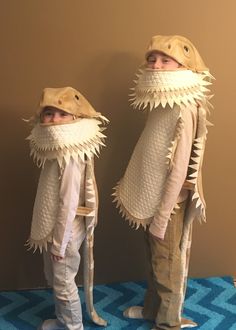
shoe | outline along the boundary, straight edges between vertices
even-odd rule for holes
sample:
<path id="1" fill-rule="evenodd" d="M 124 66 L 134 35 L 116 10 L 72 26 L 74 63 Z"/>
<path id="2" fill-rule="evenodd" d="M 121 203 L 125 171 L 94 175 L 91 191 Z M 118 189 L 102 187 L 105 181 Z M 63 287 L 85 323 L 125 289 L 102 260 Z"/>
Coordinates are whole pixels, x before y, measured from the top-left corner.
<path id="1" fill-rule="evenodd" d="M 123 312 L 123 316 L 128 318 L 135 319 L 144 319 L 143 314 L 143 307 L 141 306 L 132 306 L 128 308 Z M 181 317 L 181 329 L 184 328 L 192 328 L 198 326 L 195 322 L 189 319 Z M 152 329 L 153 330 L 156 328 Z"/>
<path id="2" fill-rule="evenodd" d="M 65 328 L 63 324 L 56 319 L 47 319 L 49 320 L 45 320 L 38 328 L 38 330 L 65 330 Z"/>
<path id="3" fill-rule="evenodd" d="M 144 319 L 143 314 L 143 307 L 141 306 L 132 306 L 128 308 L 123 312 L 123 316 L 128 318 L 135 319 Z"/>
<path id="4" fill-rule="evenodd" d="M 189 319 L 183 318 L 182 316 L 181 321 L 181 329 L 184 328 L 192 328 L 198 326 L 198 324 L 193 321 Z M 156 330 L 156 328 L 152 328 L 151 330 Z"/>
<path id="5" fill-rule="evenodd" d="M 64 329 L 82 330 L 84 329 L 82 321 L 82 314 L 80 300 L 78 299 L 70 301 L 68 300 L 60 300 L 56 298 L 55 300 L 56 304 L 56 312 L 57 318 L 61 320 L 61 324 L 65 324 L 66 327 L 61 329 Z"/>
<path id="6" fill-rule="evenodd" d="M 189 319 L 185 318 L 182 317 L 181 320 L 181 329 L 184 328 L 191 328 L 196 327 L 199 325 L 193 321 Z"/>

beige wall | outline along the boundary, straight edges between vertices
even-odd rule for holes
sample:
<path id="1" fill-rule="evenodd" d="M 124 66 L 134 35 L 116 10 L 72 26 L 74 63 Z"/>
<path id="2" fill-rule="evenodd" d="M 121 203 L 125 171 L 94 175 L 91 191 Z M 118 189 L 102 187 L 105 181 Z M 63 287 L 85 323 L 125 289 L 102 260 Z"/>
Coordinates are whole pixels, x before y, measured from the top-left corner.
<path id="1" fill-rule="evenodd" d="M 1 162 L 1 188 L 0 256 L 1 260 L 0 281 L 0 289 L 44 286 L 41 258 L 38 253 L 27 252 L 24 243 L 28 237 L 33 202 L 39 172 L 29 158 L 29 150 L 25 138 L 29 132 L 29 127 L 20 119 L 29 117 L 36 107 L 41 91 L 45 87 L 57 87 L 71 85 L 84 93 L 96 109 L 108 117 L 111 122 L 107 130 L 107 147 L 102 152 L 100 160 L 95 162 L 100 195 L 100 223 L 96 231 L 95 253 L 96 261 L 96 283 L 144 279 L 144 259 L 142 233 L 131 229 L 120 217 L 111 200 L 112 188 L 123 173 L 132 150 L 144 123 L 144 114 L 135 112 L 129 107 L 127 94 L 150 37 L 156 34 L 181 34 L 191 39 L 199 50 L 216 79 L 213 89 L 215 95 L 213 102 L 215 108 L 212 112 L 211 120 L 215 125 L 210 131 L 206 153 L 204 171 L 205 195 L 208 206 L 208 222 L 204 225 L 195 224 L 190 276 L 213 276 L 229 274 L 236 275 L 235 244 L 236 223 L 235 178 L 234 171 L 236 159 L 234 147 L 236 142 L 235 124 L 236 116 L 234 103 L 236 70 L 235 15 L 236 5 L 234 0 L 219 1 L 209 0 L 192 1 L 187 0 L 173 1 L 143 0 L 69 0 L 10 0 L 1 2 L 0 55 L 0 99 L 1 121 L 0 140 Z"/>

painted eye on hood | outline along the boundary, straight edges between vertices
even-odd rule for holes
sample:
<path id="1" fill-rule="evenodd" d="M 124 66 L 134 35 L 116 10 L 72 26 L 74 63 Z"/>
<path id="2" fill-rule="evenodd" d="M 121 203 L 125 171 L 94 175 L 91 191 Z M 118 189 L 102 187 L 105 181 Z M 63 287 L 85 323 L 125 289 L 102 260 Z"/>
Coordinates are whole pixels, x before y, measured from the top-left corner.
<path id="1" fill-rule="evenodd" d="M 184 49 L 184 51 L 187 53 L 189 53 L 189 49 L 185 44 Z"/>

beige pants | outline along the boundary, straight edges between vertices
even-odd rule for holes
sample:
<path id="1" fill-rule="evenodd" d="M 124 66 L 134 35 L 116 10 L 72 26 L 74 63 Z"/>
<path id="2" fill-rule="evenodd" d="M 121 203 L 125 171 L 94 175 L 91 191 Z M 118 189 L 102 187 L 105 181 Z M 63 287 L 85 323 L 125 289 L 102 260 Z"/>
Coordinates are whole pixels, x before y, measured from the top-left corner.
<path id="1" fill-rule="evenodd" d="M 180 243 L 183 231 L 183 222 L 186 202 L 180 203 L 180 208 L 169 223 L 167 229 L 164 240 L 156 239 L 146 231 L 145 238 L 147 249 L 148 275 L 148 288 L 145 296 L 144 305 L 144 310 L 143 314 L 145 319 L 155 320 L 156 324 L 156 329 L 161 330 L 166 329 L 178 330 L 180 329 L 181 315 L 185 292 L 186 282 L 186 274 L 188 266 L 188 259 L 190 244 L 188 246 L 184 251 L 180 250 Z M 188 231 L 190 236 L 191 227 Z"/>
<path id="2" fill-rule="evenodd" d="M 48 284 L 53 288 L 56 310 L 56 315 L 58 319 L 65 327 L 65 329 L 72 330 L 83 330 L 81 307 L 77 286 L 75 282 L 75 277 L 79 269 L 80 259 L 79 249 L 85 237 L 85 227 L 83 218 L 78 217 L 74 220 L 73 227 L 72 238 L 66 249 L 65 256 L 61 261 L 52 261 L 50 253 L 50 243 L 48 247 L 48 252 L 44 251 L 44 271 Z"/>

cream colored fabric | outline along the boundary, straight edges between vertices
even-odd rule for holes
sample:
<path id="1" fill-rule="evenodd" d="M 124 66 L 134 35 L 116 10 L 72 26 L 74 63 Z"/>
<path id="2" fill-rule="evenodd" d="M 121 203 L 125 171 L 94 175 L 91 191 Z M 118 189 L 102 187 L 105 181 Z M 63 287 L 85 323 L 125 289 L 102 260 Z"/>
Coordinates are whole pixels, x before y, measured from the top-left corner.
<path id="1" fill-rule="evenodd" d="M 200 102 L 207 102 L 210 97 L 206 96 L 209 91 L 207 87 L 211 84 L 210 80 L 212 77 L 208 72 L 196 73 L 186 69 L 170 70 L 167 71 L 163 70 L 158 70 L 145 68 L 140 70 L 135 81 L 136 85 L 133 89 L 134 91 L 131 95 L 131 101 L 134 108 L 140 108 L 145 109 L 147 106 L 151 110 L 159 106 L 166 107 L 168 104 L 171 108 L 175 105 L 183 106 L 196 105 Z"/>
<path id="2" fill-rule="evenodd" d="M 95 226 L 97 225 L 98 217 L 98 192 L 97 187 L 94 170 L 94 159 L 90 160 L 92 161 L 87 162 L 85 180 L 85 207 L 89 210 L 86 215 L 85 222 L 86 220 L 86 224 L 87 236 L 88 238 L 93 235 Z M 77 209 L 77 214 L 79 214 L 78 211 Z"/>
<path id="3" fill-rule="evenodd" d="M 208 70 L 201 57 L 199 53 L 191 41 L 184 37 L 183 36 L 175 35 L 166 36 L 162 35 L 153 36 L 147 48 L 146 57 L 153 51 L 159 51 L 164 53 L 173 58 L 178 62 L 184 66 L 184 67 L 197 72 L 204 71 Z"/>
<path id="4" fill-rule="evenodd" d="M 75 200 L 74 208 L 65 211 L 62 217 L 58 214 L 59 200 L 63 203 L 63 199 L 60 194 L 60 189 L 63 190 L 63 182 L 59 182 L 59 178 L 62 177 L 65 168 L 71 160 L 81 166 L 81 162 L 84 162 L 86 158 L 90 159 L 99 152 L 99 149 L 105 136 L 101 133 L 100 122 L 95 119 L 80 119 L 82 120 L 60 125 L 46 125 L 36 124 L 28 138 L 30 141 L 31 153 L 39 166 L 43 167 L 41 173 L 34 207 L 32 223 L 31 234 L 29 241 L 29 247 L 36 249 L 38 246 L 42 251 L 42 248 L 47 246 L 47 241 L 52 242 L 52 234 L 57 220 L 57 228 L 60 224 L 61 218 L 64 219 L 68 212 L 74 214 L 70 217 L 70 221 L 66 220 L 67 226 L 74 219 L 75 215 L 74 209 L 78 207 L 78 198 L 79 190 L 76 194 L 69 196 L 71 202 Z M 81 171 L 73 171 L 78 174 L 70 184 L 80 187 L 80 179 Z M 66 245 L 61 244 L 65 247 L 57 246 L 57 254 L 62 255 Z M 88 176 L 86 180 L 92 180 Z M 58 237 L 62 234 L 58 233 Z M 63 212 L 61 207 L 60 212 Z"/>
<path id="5" fill-rule="evenodd" d="M 54 160 L 46 162 L 44 167 L 41 172 L 34 206 L 29 244 L 30 247 L 39 248 L 41 252 L 43 247 L 47 250 L 47 242 L 53 242 L 52 249 L 53 254 L 64 257 L 66 247 L 68 243 L 72 238 L 72 225 L 77 212 L 78 205 L 83 203 L 84 199 L 84 177 L 85 165 L 80 159 L 78 163 L 72 159 L 65 167 L 60 179 L 59 178 L 60 173 L 58 163 Z"/>
<path id="6" fill-rule="evenodd" d="M 174 110 L 168 107 L 156 109 L 150 113 L 149 117 L 143 132 L 135 148 L 124 176 L 119 185 L 119 201 L 127 212 L 132 215 L 132 217 L 144 225 L 150 223 L 161 200 L 163 190 L 168 172 L 167 160 L 168 152 L 168 148 L 175 135 L 175 130 L 180 112 L 179 107 L 175 107 Z"/>
<path id="7" fill-rule="evenodd" d="M 38 247 L 42 253 L 43 246 L 47 250 L 47 242 L 52 242 L 52 233 L 54 228 L 59 202 L 59 192 L 60 184 L 58 179 L 60 174 L 59 169 L 57 162 L 53 161 L 49 162 L 49 160 L 45 165 L 43 170 L 40 175 L 37 192 L 34 205 L 33 212 L 30 237 L 28 243 L 30 248 L 34 248 L 34 252 Z"/>
<path id="8" fill-rule="evenodd" d="M 84 280 L 85 300 L 88 314 L 94 323 L 100 326 L 106 326 L 107 322 L 98 315 L 94 307 L 93 300 L 93 293 L 94 271 L 94 259 L 93 254 L 94 240 L 94 236 L 93 234 L 89 235 L 87 234 L 85 239 L 84 246 Z"/>
<path id="9" fill-rule="evenodd" d="M 98 315 L 94 307 L 93 302 L 93 293 L 94 271 L 94 258 L 93 254 L 94 238 L 94 229 L 97 223 L 98 219 L 98 194 L 96 181 L 94 171 L 94 165 L 92 161 L 87 164 L 86 170 L 85 185 L 85 208 L 78 208 L 77 213 L 78 215 L 86 213 L 85 218 L 86 232 L 87 232 L 84 243 L 84 265 L 83 269 L 84 273 L 84 282 L 85 300 L 86 304 L 87 312 L 91 319 L 94 323 L 100 326 L 106 326 L 107 322 Z"/>
<path id="10" fill-rule="evenodd" d="M 88 119 L 84 118 L 84 119 L 75 120 L 69 123 L 63 124 L 36 124 L 27 138 L 30 142 L 31 156 L 32 154 L 34 160 L 39 166 L 43 166 L 46 160 L 57 159 L 60 167 L 63 167 L 64 163 L 68 163 L 71 157 L 76 161 L 78 160 L 78 155 L 83 162 L 86 156 L 90 160 L 94 155 L 98 155 L 101 146 L 104 146 L 103 140 L 104 142 L 105 135 L 101 132 L 105 129 L 100 127 L 101 122 L 95 119 Z"/>
<path id="11" fill-rule="evenodd" d="M 176 205 L 176 201 L 178 203 L 182 201 L 180 198 L 182 194 L 183 186 L 187 176 L 188 167 L 190 160 L 191 151 L 196 131 L 197 119 L 197 107 L 191 105 L 191 107 L 183 109 L 181 113 L 183 124 L 176 148 L 174 154 L 172 162 L 173 163 L 169 171 L 168 176 L 165 181 L 164 187 L 162 191 L 161 200 L 154 214 L 154 217 L 150 225 L 149 230 L 153 235 L 163 239 L 165 234 L 169 219 L 173 210 Z"/>
<path id="12" fill-rule="evenodd" d="M 114 196 L 121 213 L 132 224 L 138 228 L 140 224 L 144 226 L 152 224 L 149 229 L 155 236 L 163 239 L 169 219 L 178 207 L 177 203 L 183 201 L 185 196 L 183 187 L 186 179 L 193 192 L 191 195 L 192 205 L 189 219 L 197 218 L 204 221 L 205 215 L 205 204 L 202 191 L 201 178 L 201 169 L 208 124 L 206 117 L 210 97 L 205 82 L 207 75 L 194 73 L 189 70 L 166 71 L 154 70 L 144 70 L 138 77 L 132 98 L 134 107 L 144 108 L 149 107 L 150 111 L 149 118 L 142 134 L 136 146 L 124 176 L 115 189 Z"/>
<path id="13" fill-rule="evenodd" d="M 105 137 L 100 126 L 100 120 L 83 118 L 69 123 L 57 125 L 51 124 L 36 124 L 32 130 L 30 136 L 27 138 L 30 142 L 31 154 L 38 165 L 42 167 L 34 208 L 31 232 L 31 236 L 29 240 L 29 246 L 42 249 L 43 245 L 45 248 L 47 241 L 52 241 L 52 234 L 58 213 L 59 199 L 63 201 L 60 195 L 60 189 L 63 189 L 63 183 L 58 181 L 62 175 L 65 168 L 71 160 L 81 166 L 81 162 L 84 162 L 86 157 L 90 160 L 93 156 L 98 154 L 100 147 L 104 145 L 103 141 Z M 74 185 L 80 186 L 80 177 L 76 177 Z M 58 246 L 56 253 L 63 254 Z M 78 195 L 79 191 L 74 196 L 74 200 Z M 72 173 L 81 173 L 81 171 L 75 171 Z M 68 198 L 73 202 L 73 197 Z M 76 202 L 78 208 L 78 198 Z M 74 214 L 71 219 L 76 215 Z"/>

